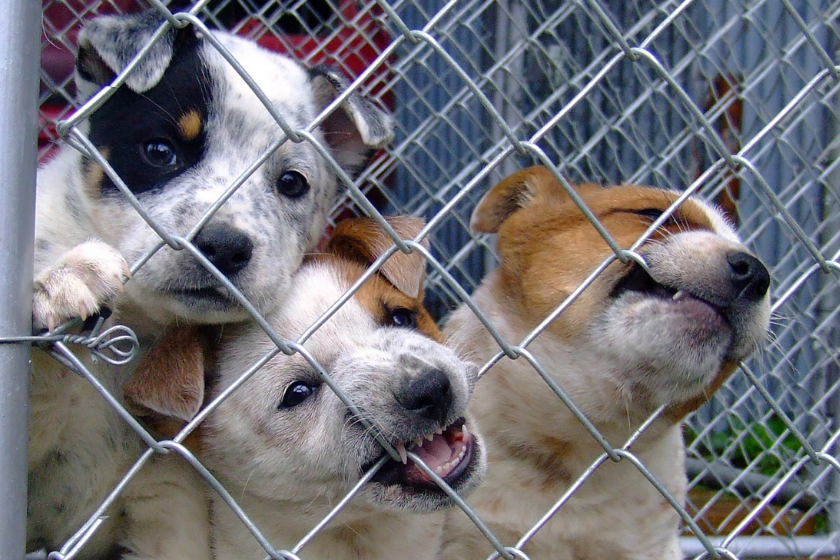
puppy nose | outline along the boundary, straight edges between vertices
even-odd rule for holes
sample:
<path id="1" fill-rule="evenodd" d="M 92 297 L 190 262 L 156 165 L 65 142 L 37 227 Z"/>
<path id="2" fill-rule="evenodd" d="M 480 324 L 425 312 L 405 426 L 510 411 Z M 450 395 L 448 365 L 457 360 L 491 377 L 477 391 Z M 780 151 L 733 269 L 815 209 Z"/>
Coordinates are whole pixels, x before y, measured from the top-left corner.
<path id="1" fill-rule="evenodd" d="M 412 380 L 399 391 L 395 395 L 397 402 L 405 409 L 413 414 L 429 420 L 434 420 L 442 425 L 453 402 L 453 396 L 449 377 L 442 371 L 434 368 L 418 378 Z"/>
<path id="2" fill-rule="evenodd" d="M 726 257 L 730 267 L 730 277 L 733 285 L 738 293 L 737 297 L 752 301 L 756 301 L 764 297 L 769 289 L 770 279 L 769 272 L 760 260 L 746 252 L 733 252 Z"/>
<path id="3" fill-rule="evenodd" d="M 240 231 L 227 225 L 211 225 L 202 228 L 194 239 L 194 245 L 226 276 L 234 275 L 248 265 L 253 253 L 253 243 L 247 235 Z"/>

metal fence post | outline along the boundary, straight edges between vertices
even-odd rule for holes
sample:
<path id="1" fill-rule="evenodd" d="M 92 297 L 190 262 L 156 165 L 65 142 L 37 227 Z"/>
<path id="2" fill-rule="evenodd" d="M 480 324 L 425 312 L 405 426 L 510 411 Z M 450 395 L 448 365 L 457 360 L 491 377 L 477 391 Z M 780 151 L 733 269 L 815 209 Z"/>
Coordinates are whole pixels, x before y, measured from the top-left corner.
<path id="1" fill-rule="evenodd" d="M 28 335 L 31 330 L 31 295 L 33 260 L 34 200 L 36 165 L 38 63 L 40 55 L 41 2 L 34 0 L 9 0 L 0 21 L 0 147 L 0 337 Z M 27 436 L 29 344 L 0 343 L 0 560 L 17 560 L 24 556 L 26 537 Z"/>

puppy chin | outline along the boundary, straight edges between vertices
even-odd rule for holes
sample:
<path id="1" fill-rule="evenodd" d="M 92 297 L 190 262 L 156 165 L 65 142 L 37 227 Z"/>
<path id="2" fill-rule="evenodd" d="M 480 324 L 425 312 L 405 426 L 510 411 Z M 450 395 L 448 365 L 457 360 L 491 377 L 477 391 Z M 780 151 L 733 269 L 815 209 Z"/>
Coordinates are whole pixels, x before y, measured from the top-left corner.
<path id="1" fill-rule="evenodd" d="M 767 329 L 763 326 L 769 324 L 770 312 L 770 305 L 766 304 L 753 309 L 736 309 L 730 315 L 729 320 L 733 327 L 736 334 L 731 345 L 727 360 L 737 362 L 747 358 L 767 336 Z"/>
<path id="2" fill-rule="evenodd" d="M 733 330 L 717 310 L 702 301 L 686 296 L 678 301 L 646 297 L 639 294 L 630 293 L 620 296 L 602 317 L 594 331 L 592 347 L 607 357 L 625 377 L 621 382 L 643 387 L 656 406 L 689 399 L 703 393 L 717 376 L 733 345 Z"/>
<path id="3" fill-rule="evenodd" d="M 143 313 L 159 324 L 168 324 L 178 320 L 199 324 L 216 324 L 246 321 L 250 315 L 237 303 L 235 299 L 222 294 L 214 295 L 209 291 L 205 294 L 192 294 L 177 292 L 168 292 L 151 289 L 132 279 L 126 285 L 126 294 L 134 304 L 142 307 Z"/>

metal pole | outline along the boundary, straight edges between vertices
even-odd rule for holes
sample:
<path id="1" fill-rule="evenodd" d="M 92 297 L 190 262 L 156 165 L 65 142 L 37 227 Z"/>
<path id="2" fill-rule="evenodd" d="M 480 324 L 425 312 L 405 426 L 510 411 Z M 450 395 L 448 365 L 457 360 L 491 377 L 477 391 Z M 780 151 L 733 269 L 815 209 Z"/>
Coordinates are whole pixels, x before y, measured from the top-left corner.
<path id="1" fill-rule="evenodd" d="M 34 209 L 37 142 L 37 104 L 40 46 L 41 2 L 36 0 L 4 0 L 3 16 L 0 20 L 0 337 L 31 335 L 31 299 L 34 240 Z M 0 343 L 0 560 L 20 560 L 25 555 L 26 509 L 29 345 L 18 343 Z"/>

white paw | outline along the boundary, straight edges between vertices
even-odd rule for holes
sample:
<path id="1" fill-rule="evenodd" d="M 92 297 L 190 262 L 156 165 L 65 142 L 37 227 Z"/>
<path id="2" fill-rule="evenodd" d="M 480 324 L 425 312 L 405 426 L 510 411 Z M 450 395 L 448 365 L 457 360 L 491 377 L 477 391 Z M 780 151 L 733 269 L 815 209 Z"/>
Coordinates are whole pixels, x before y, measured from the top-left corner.
<path id="1" fill-rule="evenodd" d="M 63 255 L 56 264 L 44 271 L 34 280 L 33 293 L 33 328 L 36 332 L 45 328 L 51 331 L 58 325 L 68 320 L 76 318 L 84 319 L 98 311 L 105 302 L 122 290 L 123 283 L 130 275 L 128 266 L 124 258 L 116 249 L 101 241 L 88 241 L 78 245 Z"/>

